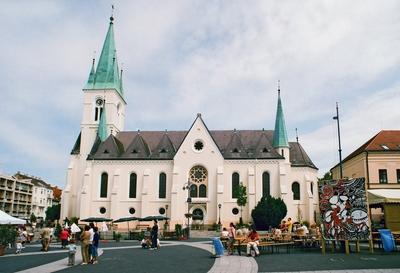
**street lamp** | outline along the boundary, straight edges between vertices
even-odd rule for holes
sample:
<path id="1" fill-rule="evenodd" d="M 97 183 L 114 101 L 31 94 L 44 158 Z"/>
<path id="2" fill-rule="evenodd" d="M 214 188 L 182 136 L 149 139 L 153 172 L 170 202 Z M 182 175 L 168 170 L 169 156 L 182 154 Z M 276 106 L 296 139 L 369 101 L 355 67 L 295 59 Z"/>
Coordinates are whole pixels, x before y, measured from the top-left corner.
<path id="1" fill-rule="evenodd" d="M 218 204 L 219 214 L 218 225 L 221 226 L 221 209 L 222 205 L 220 204 Z"/>
<path id="2" fill-rule="evenodd" d="M 187 190 L 188 195 L 187 196 L 187 204 L 188 202 L 187 209 L 187 213 L 185 215 L 187 218 L 188 223 L 187 224 L 187 237 L 189 240 L 190 230 L 190 216 L 191 218 L 190 209 L 191 198 L 190 195 L 190 189 L 192 184 L 189 179 L 185 185 L 184 183 L 183 190 Z"/>
<path id="3" fill-rule="evenodd" d="M 337 120 L 338 139 L 339 147 L 338 152 L 339 150 L 339 156 L 340 174 L 340 179 L 344 178 L 343 177 L 342 157 L 341 152 L 342 152 L 341 145 L 340 131 L 339 114 L 338 102 L 336 102 L 336 116 L 333 117 L 334 120 Z"/>
<path id="4" fill-rule="evenodd" d="M 168 216 L 168 207 L 169 207 L 167 203 L 165 206 L 166 213 L 165 211 L 166 215 L 167 218 Z M 166 219 L 165 225 L 166 225 L 168 229 L 169 231 L 168 219 Z"/>

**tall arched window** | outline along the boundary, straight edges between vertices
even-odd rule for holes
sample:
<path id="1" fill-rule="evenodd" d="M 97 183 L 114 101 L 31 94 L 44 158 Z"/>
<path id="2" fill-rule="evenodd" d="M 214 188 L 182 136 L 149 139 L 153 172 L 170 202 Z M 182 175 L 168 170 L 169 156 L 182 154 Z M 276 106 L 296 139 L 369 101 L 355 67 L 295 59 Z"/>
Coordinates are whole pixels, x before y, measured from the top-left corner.
<path id="1" fill-rule="evenodd" d="M 194 198 L 198 197 L 198 190 L 197 185 L 191 185 L 190 188 L 190 197 Z"/>
<path id="2" fill-rule="evenodd" d="M 270 176 L 268 172 L 264 172 L 262 176 L 262 189 L 263 195 L 261 196 L 265 197 L 270 196 Z"/>
<path id="3" fill-rule="evenodd" d="M 129 198 L 136 198 L 137 186 L 137 177 L 136 173 L 131 173 L 130 177 L 129 192 Z"/>
<path id="4" fill-rule="evenodd" d="M 100 193 L 100 197 L 103 198 L 107 198 L 108 184 L 108 174 L 106 173 L 102 173 L 101 178 Z"/>
<path id="5" fill-rule="evenodd" d="M 297 182 L 293 182 L 292 184 L 293 200 L 300 200 L 300 184 Z"/>
<path id="6" fill-rule="evenodd" d="M 232 198 L 238 198 L 238 193 L 239 185 L 240 181 L 239 183 L 240 178 L 238 173 L 236 172 L 235 171 L 232 175 Z"/>
<path id="7" fill-rule="evenodd" d="M 159 178 L 159 198 L 166 198 L 166 174 L 164 173 L 160 173 Z"/>
<path id="8" fill-rule="evenodd" d="M 203 197 L 203 198 L 207 197 L 206 185 L 202 184 L 199 186 L 199 197 Z"/>
<path id="9" fill-rule="evenodd" d="M 311 189 L 310 187 L 311 193 L 313 196 L 313 189 L 314 191 L 313 187 L 314 189 L 314 184 L 312 181 L 310 184 Z"/>

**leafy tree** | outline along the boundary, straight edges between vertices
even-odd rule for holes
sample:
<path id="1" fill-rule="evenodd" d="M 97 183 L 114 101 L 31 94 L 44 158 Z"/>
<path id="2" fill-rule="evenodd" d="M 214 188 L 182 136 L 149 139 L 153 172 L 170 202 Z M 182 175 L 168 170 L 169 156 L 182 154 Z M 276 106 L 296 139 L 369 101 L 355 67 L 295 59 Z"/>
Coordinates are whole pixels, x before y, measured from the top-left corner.
<path id="1" fill-rule="evenodd" d="M 6 246 L 9 244 L 13 244 L 15 241 L 17 234 L 17 232 L 15 226 L 9 225 L 0 225 L 0 246 Z"/>
<path id="2" fill-rule="evenodd" d="M 261 198 L 256 207 L 253 209 L 251 214 L 255 225 L 258 230 L 267 230 L 271 226 L 275 228 L 278 227 L 282 220 L 287 214 L 287 208 L 284 202 L 281 198 L 275 198 L 270 196 L 266 196 Z"/>
<path id="3" fill-rule="evenodd" d="M 329 171 L 327 172 L 326 172 L 322 178 L 318 178 L 319 181 L 330 180 L 332 180 L 332 175 Z"/>
<path id="4" fill-rule="evenodd" d="M 37 218 L 34 214 L 33 212 L 30 216 L 30 221 L 31 223 L 35 223 L 37 220 Z"/>
<path id="5" fill-rule="evenodd" d="M 247 197 L 246 186 L 243 185 L 243 183 L 240 183 L 239 187 L 237 189 L 237 205 L 240 206 L 240 225 L 242 225 L 243 224 L 242 215 L 243 206 L 246 206 L 247 202 Z"/>
<path id="6" fill-rule="evenodd" d="M 46 211 L 46 221 L 53 222 L 60 219 L 60 214 L 61 204 L 56 204 L 58 205 L 53 205 L 52 207 L 48 207 Z"/>

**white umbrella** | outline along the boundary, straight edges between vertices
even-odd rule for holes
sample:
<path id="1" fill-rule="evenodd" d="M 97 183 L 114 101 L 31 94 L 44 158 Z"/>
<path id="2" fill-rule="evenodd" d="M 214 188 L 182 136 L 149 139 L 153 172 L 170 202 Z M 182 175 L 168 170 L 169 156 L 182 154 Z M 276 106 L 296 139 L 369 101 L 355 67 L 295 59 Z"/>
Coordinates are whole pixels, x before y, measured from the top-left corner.
<path id="1" fill-rule="evenodd" d="M 102 225 L 102 230 L 103 232 L 108 231 L 108 228 L 105 222 L 103 222 Z"/>
<path id="2" fill-rule="evenodd" d="M 71 232 L 74 233 L 80 232 L 81 230 L 74 222 L 71 226 Z"/>

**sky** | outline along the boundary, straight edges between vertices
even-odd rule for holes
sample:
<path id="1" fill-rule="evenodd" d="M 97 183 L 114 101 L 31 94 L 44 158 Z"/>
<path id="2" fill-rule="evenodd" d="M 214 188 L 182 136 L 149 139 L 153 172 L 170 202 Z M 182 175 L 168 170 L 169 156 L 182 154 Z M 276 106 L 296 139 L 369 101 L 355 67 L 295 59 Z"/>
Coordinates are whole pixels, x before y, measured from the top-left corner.
<path id="1" fill-rule="evenodd" d="M 118 60 L 123 69 L 124 92 L 127 103 L 125 130 L 188 130 L 199 112 L 202 116 L 210 130 L 227 129 L 274 129 L 277 99 L 277 82 L 280 81 L 281 95 L 289 141 L 295 141 L 297 127 L 299 141 L 317 167 L 321 176 L 338 162 L 338 143 L 335 104 L 339 102 L 342 149 L 344 158 L 382 129 L 400 130 L 400 1 L 316 1 L 212 1 L 193 0 L 167 1 L 13 1 L 2 1 L 0 12 L 0 100 L 2 104 L 0 118 L 0 173 L 11 175 L 18 171 L 39 177 L 54 185 L 64 187 L 70 152 L 79 133 L 83 104 L 83 89 L 89 74 L 92 58 L 98 59 L 108 26 L 112 3 L 114 7 L 114 27 Z"/>

